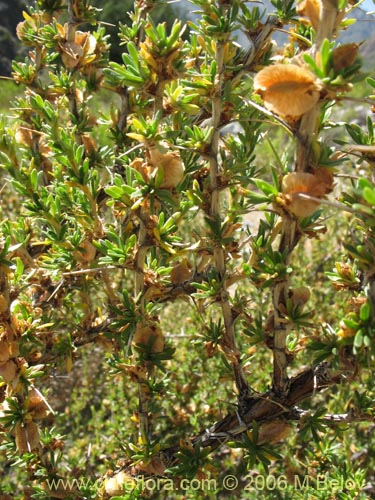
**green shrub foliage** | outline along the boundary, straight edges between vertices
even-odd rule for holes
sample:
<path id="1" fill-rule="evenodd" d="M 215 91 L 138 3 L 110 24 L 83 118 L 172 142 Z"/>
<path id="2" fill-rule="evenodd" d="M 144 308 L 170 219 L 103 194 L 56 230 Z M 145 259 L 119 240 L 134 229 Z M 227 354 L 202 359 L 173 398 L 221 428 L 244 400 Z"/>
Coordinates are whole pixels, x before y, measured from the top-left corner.
<path id="1" fill-rule="evenodd" d="M 189 498 L 218 498 L 220 494 L 244 498 L 368 498 L 374 478 L 374 448 L 370 431 L 374 416 L 374 393 L 371 366 L 374 360 L 375 308 L 375 187 L 373 175 L 375 156 L 372 113 L 374 80 L 361 69 L 360 44 L 340 44 L 337 36 L 350 25 L 353 2 L 342 0 L 271 1 L 271 12 L 260 3 L 235 0 L 192 0 L 194 15 L 187 25 L 177 19 L 170 26 L 153 18 L 154 7 L 160 19 L 164 2 L 139 0 L 132 3 L 129 24 L 118 26 L 122 60 L 110 60 L 105 23 L 98 22 L 98 9 L 87 0 L 37 0 L 17 28 L 17 36 L 29 52 L 24 62 L 13 62 L 13 78 L 18 87 L 17 96 L 0 126 L 0 153 L 2 184 L 0 264 L 0 392 L 1 498 L 180 498 L 190 480 Z M 366 118 L 342 121 L 341 115 L 356 103 Z M 273 41 L 280 30 L 289 33 L 284 46 Z M 360 85 L 365 97 L 352 96 L 353 85 Z"/>

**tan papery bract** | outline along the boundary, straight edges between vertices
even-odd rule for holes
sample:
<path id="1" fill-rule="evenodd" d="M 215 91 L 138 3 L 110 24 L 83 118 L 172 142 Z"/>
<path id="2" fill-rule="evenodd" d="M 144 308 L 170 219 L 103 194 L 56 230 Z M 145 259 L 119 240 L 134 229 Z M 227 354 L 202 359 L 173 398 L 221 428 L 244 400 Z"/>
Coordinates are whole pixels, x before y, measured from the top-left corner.
<path id="1" fill-rule="evenodd" d="M 38 447 L 40 440 L 39 430 L 37 424 L 34 422 L 27 422 L 26 424 L 20 423 L 16 424 L 15 429 L 15 439 L 17 450 L 20 454 L 26 453 L 31 451 Z"/>
<path id="2" fill-rule="evenodd" d="M 0 365 L 0 377 L 2 377 L 4 381 L 4 382 L 9 383 L 13 381 L 16 377 L 17 371 L 17 366 L 15 362 L 11 359 L 7 360 L 4 364 Z"/>
<path id="3" fill-rule="evenodd" d="M 172 151 L 162 152 L 156 145 L 148 148 L 147 152 L 148 156 L 148 163 L 153 167 L 163 171 L 163 180 L 160 187 L 166 189 L 173 189 L 181 182 L 184 176 L 184 165 L 178 152 Z M 163 149 L 164 145 L 162 145 Z"/>
<path id="4" fill-rule="evenodd" d="M 323 197 L 326 193 L 326 186 L 319 178 L 312 174 L 306 173 L 295 172 L 286 175 L 283 179 L 282 184 L 282 192 L 287 210 L 298 217 L 306 217 L 312 214 L 316 210 L 319 205 L 319 201 L 302 199 L 297 195 L 304 194 L 317 198 Z"/>
<path id="5" fill-rule="evenodd" d="M 321 86 L 313 74 L 305 68 L 292 64 L 276 64 L 263 69 L 254 77 L 254 90 L 258 92 L 262 97 L 267 108 L 277 114 L 284 117 L 298 118 L 313 108 L 319 102 Z"/>
<path id="6" fill-rule="evenodd" d="M 297 9 L 298 14 L 302 16 L 307 18 L 310 22 L 315 31 L 317 31 L 322 7 L 321 0 L 304 0 L 298 4 Z"/>
<path id="7" fill-rule="evenodd" d="M 126 491 L 131 489 L 135 487 L 137 483 L 135 479 L 129 474 L 124 471 L 120 471 L 120 472 L 113 476 L 105 480 L 104 485 L 105 491 L 108 495 L 112 496 L 116 495 L 120 495 Z"/>
<path id="8" fill-rule="evenodd" d="M 170 275 L 172 284 L 181 284 L 191 279 L 193 272 L 192 266 L 190 262 L 185 258 L 181 262 L 177 263 L 172 269 Z"/>
<path id="9" fill-rule="evenodd" d="M 158 353 L 164 351 L 164 336 L 160 328 L 157 324 L 150 322 L 143 321 L 137 325 L 133 338 L 133 345 L 141 344 L 144 345 L 151 345 L 151 351 L 154 353 Z"/>

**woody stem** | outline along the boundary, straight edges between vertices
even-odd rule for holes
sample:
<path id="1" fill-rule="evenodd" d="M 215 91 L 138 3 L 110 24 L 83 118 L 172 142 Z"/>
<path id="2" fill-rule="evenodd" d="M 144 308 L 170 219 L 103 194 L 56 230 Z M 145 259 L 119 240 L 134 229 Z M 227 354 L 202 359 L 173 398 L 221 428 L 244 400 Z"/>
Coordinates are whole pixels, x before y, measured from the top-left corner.
<path id="1" fill-rule="evenodd" d="M 289 289 L 289 275 L 286 273 L 286 277 L 275 285 L 273 291 L 274 321 L 274 334 L 273 355 L 274 359 L 273 380 L 273 388 L 276 393 L 286 394 L 289 382 L 287 372 L 288 360 L 286 343 L 288 334 L 291 328 L 287 320 L 280 311 L 284 312 Z M 306 172 L 310 169 L 312 145 L 316 134 L 316 126 L 320 108 L 319 103 L 302 116 L 297 133 L 298 141 L 295 159 L 295 172 Z M 337 0 L 322 0 L 322 7 L 315 46 L 314 54 L 318 53 L 324 39 L 332 37 L 337 13 Z M 285 255 L 285 268 L 287 267 L 292 253 L 298 242 L 300 235 L 296 218 L 284 215 L 279 252 Z"/>
<path id="2" fill-rule="evenodd" d="M 300 124 L 297 136 L 299 140 L 296 152 L 295 170 L 301 172 L 308 171 L 311 153 L 311 148 L 316 131 L 316 125 L 320 107 L 319 103 L 308 112 L 303 115 Z M 338 11 L 338 0 L 322 0 L 322 6 L 318 29 L 317 30 L 316 42 L 314 47 L 313 54 L 316 55 L 319 51 L 324 39 L 331 39 L 333 34 L 334 27 Z"/>

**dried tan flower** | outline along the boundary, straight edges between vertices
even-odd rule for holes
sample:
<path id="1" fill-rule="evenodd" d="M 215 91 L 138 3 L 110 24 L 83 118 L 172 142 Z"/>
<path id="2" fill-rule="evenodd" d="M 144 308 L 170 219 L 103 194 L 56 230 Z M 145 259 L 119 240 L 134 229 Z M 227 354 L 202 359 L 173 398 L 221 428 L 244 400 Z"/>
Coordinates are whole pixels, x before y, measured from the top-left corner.
<path id="1" fill-rule="evenodd" d="M 356 336 L 357 330 L 349 327 L 342 321 L 340 323 L 340 328 L 337 333 L 338 336 L 342 338 L 348 338 Z"/>
<path id="2" fill-rule="evenodd" d="M 318 180 L 322 185 L 322 189 L 326 189 L 324 194 L 326 194 L 330 193 L 333 189 L 334 178 L 331 170 L 325 167 L 322 167 L 318 166 L 320 167 L 315 167 L 311 172 Z"/>
<path id="3" fill-rule="evenodd" d="M 58 29 L 62 40 L 59 45 L 62 55 L 62 60 L 64 64 L 68 69 L 72 69 L 78 66 L 84 66 L 92 63 L 96 56 L 95 52 L 96 46 L 96 40 L 94 36 L 87 32 L 75 31 L 74 41 L 66 41 L 67 25 L 64 26 L 58 25 Z"/>
<path id="4" fill-rule="evenodd" d="M 75 259 L 79 262 L 91 262 L 95 259 L 96 253 L 96 249 L 92 243 L 89 239 L 85 239 L 80 243 L 79 248 L 79 249 L 73 252 L 73 255 Z"/>
<path id="5" fill-rule="evenodd" d="M 4 340 L 0 340 L 0 365 L 8 361 L 10 357 L 9 348 L 9 344 L 8 342 Z"/>
<path id="6" fill-rule="evenodd" d="M 27 35 L 29 30 L 37 32 L 42 25 L 46 24 L 51 22 L 51 17 L 46 13 L 38 13 L 36 12 L 31 15 L 24 11 L 23 16 L 25 20 L 17 24 L 16 30 L 16 34 L 19 40 L 25 45 L 33 45 L 38 43 L 34 42 L 30 36 Z"/>
<path id="7" fill-rule="evenodd" d="M 9 307 L 9 293 L 0 293 L 0 314 L 3 314 L 8 311 Z"/>
<path id="8" fill-rule="evenodd" d="M 15 133 L 15 139 L 18 144 L 26 145 L 28 146 L 32 146 L 33 142 L 33 131 L 30 129 L 25 127 L 19 126 L 18 126 Z"/>
<path id="9" fill-rule="evenodd" d="M 263 69 L 255 76 L 254 83 L 254 90 L 261 95 L 267 108 L 279 115 L 285 117 L 298 118 L 310 110 L 319 100 L 321 87 L 315 76 L 305 68 L 294 64 L 274 64 Z"/>
<path id="10" fill-rule="evenodd" d="M 81 137 L 82 143 L 85 149 L 86 154 L 89 155 L 95 154 L 97 150 L 97 144 L 94 138 L 87 134 L 82 134 Z"/>
<path id="11" fill-rule="evenodd" d="M 262 424 L 259 429 L 258 442 L 259 444 L 266 443 L 276 443 L 281 441 L 287 438 L 293 429 L 292 425 L 286 422 L 281 419 L 276 419 L 276 420 Z"/>

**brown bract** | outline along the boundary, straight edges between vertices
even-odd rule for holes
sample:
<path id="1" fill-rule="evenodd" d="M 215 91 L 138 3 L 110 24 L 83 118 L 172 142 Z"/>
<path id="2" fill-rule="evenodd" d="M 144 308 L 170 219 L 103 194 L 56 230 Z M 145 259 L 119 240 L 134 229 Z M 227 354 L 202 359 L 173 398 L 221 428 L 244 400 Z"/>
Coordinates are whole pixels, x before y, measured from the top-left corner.
<path id="1" fill-rule="evenodd" d="M 332 54 L 333 60 L 333 65 L 335 73 L 336 73 L 351 66 L 355 61 L 357 57 L 360 44 L 354 43 L 349 43 L 351 44 L 346 44 L 338 47 L 334 50 Z"/>
<path id="2" fill-rule="evenodd" d="M 254 90 L 261 95 L 267 108 L 280 116 L 294 118 L 298 118 L 314 107 L 319 102 L 321 85 L 313 74 L 305 68 L 294 64 L 276 64 L 263 69 L 254 77 Z"/>
<path id="3" fill-rule="evenodd" d="M 291 299 L 294 306 L 302 306 L 306 304 L 310 297 L 310 292 L 308 288 L 304 286 L 302 286 L 291 290 Z"/>
<path id="4" fill-rule="evenodd" d="M 172 269 L 170 275 L 172 284 L 181 284 L 191 279 L 193 275 L 193 271 L 191 263 L 185 258 L 181 262 L 177 263 Z"/>

